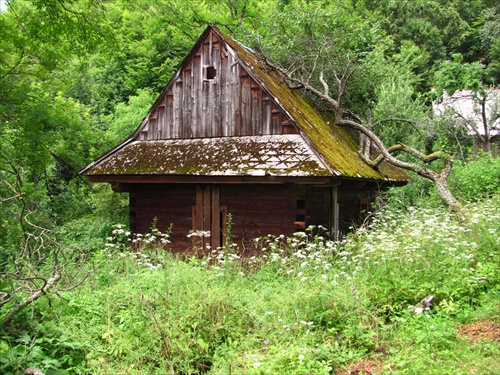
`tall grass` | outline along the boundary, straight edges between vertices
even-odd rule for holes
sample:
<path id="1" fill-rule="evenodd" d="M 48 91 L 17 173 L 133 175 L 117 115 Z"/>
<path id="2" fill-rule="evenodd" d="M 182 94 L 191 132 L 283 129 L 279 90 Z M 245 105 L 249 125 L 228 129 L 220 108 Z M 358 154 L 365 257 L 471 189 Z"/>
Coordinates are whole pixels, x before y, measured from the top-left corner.
<path id="1" fill-rule="evenodd" d="M 142 248 L 136 252 L 128 250 L 123 229 L 116 228 L 110 242 L 101 255 L 110 259 L 91 282 L 58 300 L 52 299 L 34 309 L 40 336 L 26 332 L 24 339 L 3 336 L 0 347 L 3 352 L 0 367 L 4 373 L 18 373 L 23 366 L 38 366 L 54 374 L 334 374 L 361 360 L 377 363 L 377 373 L 406 374 L 469 374 L 476 373 L 493 374 L 500 367 L 498 342 L 467 343 L 459 337 L 455 326 L 478 319 L 500 319 L 497 302 L 499 295 L 500 202 L 499 195 L 467 207 L 467 223 L 457 223 L 443 209 L 411 209 L 404 213 L 387 210 L 378 214 L 370 224 L 340 241 L 332 241 L 315 234 L 319 228 L 289 237 L 266 236 L 257 240 L 262 255 L 240 260 L 233 247 L 215 250 L 203 259 L 181 260 L 156 248 L 154 238 L 168 241 L 168 236 L 157 231 L 142 239 Z M 417 315 L 411 307 L 430 294 L 435 296 L 433 307 Z"/>

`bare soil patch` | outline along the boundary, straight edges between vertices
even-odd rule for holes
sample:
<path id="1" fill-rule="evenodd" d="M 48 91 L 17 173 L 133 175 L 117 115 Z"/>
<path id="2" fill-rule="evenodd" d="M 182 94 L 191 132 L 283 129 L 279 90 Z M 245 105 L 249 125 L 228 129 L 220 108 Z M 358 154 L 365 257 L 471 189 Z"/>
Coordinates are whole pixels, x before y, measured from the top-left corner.
<path id="1" fill-rule="evenodd" d="M 355 375 L 359 374 L 370 375 L 376 375 L 380 374 L 383 368 L 383 363 L 379 361 L 373 360 L 361 360 L 351 365 L 350 365 L 348 369 L 341 369 L 337 370 L 336 375 Z"/>
<path id="2" fill-rule="evenodd" d="M 474 342 L 485 339 L 500 342 L 500 324 L 492 321 L 484 321 L 480 322 L 476 322 L 469 324 L 459 326 L 458 329 L 459 334 L 469 340 Z"/>

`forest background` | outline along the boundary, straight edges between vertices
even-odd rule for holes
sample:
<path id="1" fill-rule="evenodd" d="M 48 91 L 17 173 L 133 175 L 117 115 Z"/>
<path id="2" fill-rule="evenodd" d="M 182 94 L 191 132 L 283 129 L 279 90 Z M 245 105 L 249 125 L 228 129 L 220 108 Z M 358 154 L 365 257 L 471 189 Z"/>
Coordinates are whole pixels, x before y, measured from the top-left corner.
<path id="1" fill-rule="evenodd" d="M 484 154 L 475 147 L 468 120 L 451 111 L 438 119 L 432 116 L 431 104 L 445 92 L 469 89 L 480 113 L 487 100 L 494 105 L 483 120 L 491 134 L 500 106 L 488 90 L 496 88 L 500 79 L 500 6 L 493 0 L 343 0 L 327 1 L 273 0 L 179 1 L 141 0 L 10 0 L 0 12 L 0 312 L 3 325 L 0 334 L 0 371 L 19 374 L 32 365 L 50 373 L 156 373 L 229 373 L 335 373 L 365 358 L 378 372 L 421 373 L 419 356 L 440 362 L 432 371 L 443 374 L 457 362 L 477 361 L 477 367 L 464 365 L 458 373 L 496 373 L 498 344 L 489 342 L 464 348 L 450 327 L 479 319 L 498 322 L 499 314 L 493 301 L 498 298 L 498 203 L 500 187 L 500 168 L 495 145 Z M 442 235 L 478 237 L 473 245 L 455 245 L 466 238 L 425 246 L 434 258 L 421 264 L 447 264 L 449 274 L 436 271 L 424 281 L 402 273 L 422 271 L 419 267 L 404 269 L 392 263 L 380 277 L 362 275 L 356 262 L 373 239 L 361 229 L 343 244 L 310 237 L 309 241 L 324 250 L 306 254 L 330 265 L 315 276 L 324 281 L 345 273 L 344 281 L 327 298 L 324 285 L 307 286 L 311 293 L 301 297 L 305 281 L 315 279 L 298 263 L 288 268 L 261 260 L 252 266 L 227 255 L 186 263 L 162 254 L 159 265 L 168 262 L 171 273 L 139 265 L 120 237 L 127 223 L 127 196 L 113 193 L 108 185 L 91 185 L 76 172 L 130 135 L 137 127 L 159 93 L 208 23 L 213 23 L 240 42 L 276 62 L 299 71 L 307 61 L 322 61 L 331 78 L 348 66 L 352 68 L 342 96 L 342 105 L 377 126 L 375 131 L 389 146 L 400 141 L 427 153 L 444 150 L 456 159 L 449 183 L 454 194 L 466 207 L 469 220 L 461 224 L 453 223 Z M 423 224 L 449 220 L 430 184 L 416 177 L 408 186 L 388 192 L 383 216 L 393 220 L 372 228 L 375 232 L 388 225 L 396 233 L 412 220 Z M 406 314 L 404 309 L 430 294 L 437 296 L 439 324 L 428 324 Z M 277 307 L 266 306 L 276 295 L 294 295 L 295 307 L 280 314 L 298 322 L 266 326 L 261 315 L 277 316 Z M 441 324 L 441 356 L 433 349 L 438 335 L 423 337 L 414 357 L 405 348 L 414 333 Z M 176 295 L 175 284 L 193 291 L 192 301 L 178 306 L 178 316 L 156 305 Z M 290 238 L 288 247 L 265 245 L 268 251 L 293 261 L 298 249 Z M 243 287 L 236 275 L 252 274 L 245 299 L 231 298 L 231 292 Z M 400 238 L 381 239 L 380 258 L 392 245 L 403 251 L 408 244 L 395 245 L 409 235 L 405 231 Z M 290 350 L 268 331 L 282 332 L 285 324 L 299 337 L 288 333 Z M 457 269 L 474 269 L 465 286 L 449 275 Z M 247 306 L 257 288 L 268 294 L 256 311 Z M 91 313 L 103 319 L 87 332 L 78 328 Z M 438 254 L 454 248 L 469 252 L 438 260 Z M 351 296 L 364 293 L 368 303 L 353 306 Z M 131 333 L 142 331 L 152 336 L 135 340 Z M 153 238 L 168 240 L 168 234 L 152 233 Z M 175 324 L 189 328 L 182 332 L 173 332 Z M 213 282 L 221 272 L 230 278 Z M 313 336 L 315 326 L 322 327 L 320 336 Z M 153 289 L 160 278 L 165 289 Z M 286 277 L 287 292 L 278 288 Z M 145 240 L 144 247 L 157 254 Z M 433 226 L 428 232 L 442 233 Z M 203 291 L 197 287 L 213 283 Z M 273 352 L 273 362 L 265 355 Z M 119 297 L 125 288 L 129 294 Z"/>

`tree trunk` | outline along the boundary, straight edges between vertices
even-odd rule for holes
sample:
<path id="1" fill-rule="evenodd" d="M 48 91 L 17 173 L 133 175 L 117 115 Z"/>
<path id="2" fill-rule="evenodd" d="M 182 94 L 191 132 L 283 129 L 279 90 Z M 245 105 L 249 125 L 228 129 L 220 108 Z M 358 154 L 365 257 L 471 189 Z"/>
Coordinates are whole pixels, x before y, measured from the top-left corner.
<path id="1" fill-rule="evenodd" d="M 441 152 L 436 152 L 428 156 L 413 148 L 403 144 L 397 144 L 388 148 L 370 127 L 363 123 L 362 119 L 350 112 L 343 112 L 341 106 L 342 88 L 345 82 L 337 77 L 337 82 L 340 95 L 337 101 L 329 95 L 329 89 L 327 84 L 324 80 L 323 73 L 319 77 L 323 85 L 324 91 L 319 90 L 305 81 L 300 79 L 294 78 L 290 72 L 266 60 L 266 64 L 284 78 L 290 88 L 293 89 L 292 83 L 305 89 L 322 101 L 329 105 L 335 115 L 335 121 L 337 125 L 348 127 L 356 131 L 360 134 L 360 143 L 358 153 L 363 160 L 373 168 L 378 168 L 378 165 L 384 161 L 392 165 L 405 170 L 412 171 L 423 177 L 428 179 L 433 182 L 440 197 L 454 215 L 460 220 L 464 219 L 461 205 L 453 196 L 447 185 L 447 179 L 454 161 L 447 155 Z M 421 163 L 406 162 L 395 157 L 391 154 L 398 151 L 405 152 L 419 159 Z M 425 165 L 441 157 L 444 161 L 444 165 L 440 174 L 425 166 Z M 370 144 L 374 145 L 380 155 L 373 160 L 370 160 Z M 347 113 L 347 117 L 342 116 Z M 407 120 L 399 119 L 403 121 Z"/>
<path id="2" fill-rule="evenodd" d="M 461 204 L 457 200 L 453 195 L 449 189 L 447 182 L 447 176 L 445 177 L 436 173 L 436 176 L 430 177 L 425 177 L 430 179 L 434 184 L 437 192 L 441 199 L 449 208 L 451 213 L 452 213 L 460 220 L 464 220 L 464 215 Z M 420 175 L 424 178 L 425 176 Z"/>
<path id="3" fill-rule="evenodd" d="M 350 120 L 342 119 L 338 121 L 339 125 L 350 127 L 367 137 L 375 146 L 380 154 L 377 158 L 371 160 L 361 153 L 360 156 L 370 165 L 375 169 L 383 160 L 399 168 L 417 173 L 421 177 L 428 179 L 434 183 L 438 194 L 442 200 L 449 208 L 452 213 L 460 220 L 464 220 L 464 216 L 461 205 L 452 194 L 447 185 L 447 179 L 451 171 L 453 161 L 448 155 L 438 152 L 428 155 L 422 153 L 415 149 L 403 144 L 397 144 L 387 148 L 385 145 L 373 131 L 364 125 Z M 440 174 L 427 167 L 409 162 L 403 161 L 394 157 L 392 154 L 398 151 L 405 152 L 412 155 L 420 160 L 425 165 L 441 157 L 444 161 L 444 165 Z"/>

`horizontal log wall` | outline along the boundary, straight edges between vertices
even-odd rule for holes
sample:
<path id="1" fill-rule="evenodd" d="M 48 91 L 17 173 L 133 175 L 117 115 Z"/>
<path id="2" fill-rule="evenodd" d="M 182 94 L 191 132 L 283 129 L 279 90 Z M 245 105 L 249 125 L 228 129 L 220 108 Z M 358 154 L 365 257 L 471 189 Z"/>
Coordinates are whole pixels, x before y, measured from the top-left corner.
<path id="1" fill-rule="evenodd" d="M 233 241 L 247 251 L 253 251 L 252 240 L 257 237 L 266 236 L 269 234 L 278 235 L 282 234 L 287 235 L 292 235 L 296 229 L 294 223 L 296 216 L 296 197 L 293 188 L 287 185 L 227 185 L 221 187 L 221 205 L 227 207 L 227 211 L 232 215 L 233 224 L 232 222 L 231 233 Z"/>
<path id="2" fill-rule="evenodd" d="M 176 252 L 190 252 L 192 245 L 191 241 L 187 236 L 192 228 L 192 208 L 196 203 L 196 185 L 191 185 L 142 184 L 135 187 L 134 191 L 130 193 L 130 214 L 131 230 L 135 233 L 147 233 L 151 231 L 151 225 L 155 219 L 157 228 L 163 232 L 166 231 L 173 223 L 170 248 Z"/>
<path id="3" fill-rule="evenodd" d="M 149 115 L 140 135 L 140 140 L 175 139 L 239 136 L 268 135 L 297 132 L 283 113 L 248 73 L 235 57 L 212 32 L 208 37 L 191 56 L 159 102 Z"/>
<path id="4" fill-rule="evenodd" d="M 220 190 L 220 206 L 234 218 L 230 229 L 232 240 L 243 249 L 251 250 L 253 238 L 269 234 L 280 235 L 280 234 L 291 235 L 296 229 L 294 222 L 296 218 L 296 199 L 293 189 L 287 185 L 221 185 Z M 192 252 L 192 242 L 187 236 L 193 228 L 193 209 L 196 205 L 196 185 L 145 184 L 136 186 L 130 195 L 131 199 L 130 210 L 131 230 L 136 233 L 146 233 L 150 231 L 153 220 L 157 219 L 157 228 L 164 232 L 172 223 L 173 225 L 171 249 L 176 252 Z"/>
<path id="5" fill-rule="evenodd" d="M 305 218 L 305 225 L 322 225 L 330 230 L 332 223 L 332 192 L 330 187 L 313 187 L 301 188 L 291 185 L 267 185 L 249 184 L 243 185 L 236 184 L 232 185 L 218 185 L 220 189 L 219 205 L 224 208 L 223 212 L 233 215 L 230 231 L 232 241 L 239 245 L 241 249 L 247 252 L 254 252 L 252 239 L 262 236 L 283 234 L 288 236 L 301 229 L 296 222 Z M 164 232 L 173 223 L 170 249 L 174 251 L 188 254 L 192 252 L 193 242 L 187 236 L 193 228 L 193 215 L 196 211 L 196 184 L 137 184 L 130 194 L 130 218 L 132 231 L 136 233 L 148 233 L 153 222 L 157 217 L 157 228 Z M 364 218 L 371 199 L 363 188 L 346 185 L 340 185 L 338 191 L 339 213 L 339 229 L 341 233 L 347 233 L 352 225 L 358 225 Z M 207 209 L 206 212 L 215 211 Z"/>

